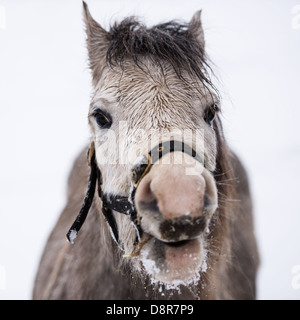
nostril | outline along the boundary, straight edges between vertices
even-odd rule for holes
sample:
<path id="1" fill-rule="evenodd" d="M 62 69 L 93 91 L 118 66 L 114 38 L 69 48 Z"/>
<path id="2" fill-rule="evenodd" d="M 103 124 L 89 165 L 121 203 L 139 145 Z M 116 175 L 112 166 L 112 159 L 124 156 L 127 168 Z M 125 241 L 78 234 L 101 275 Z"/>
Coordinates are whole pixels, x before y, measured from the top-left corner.
<path id="1" fill-rule="evenodd" d="M 155 212 L 159 213 L 159 211 L 158 204 L 156 199 L 153 200 L 149 202 L 141 201 L 138 202 L 138 204 L 139 210 L 143 212 L 155 213 Z"/>
<path id="2" fill-rule="evenodd" d="M 188 244 L 190 240 L 181 240 L 183 241 L 171 242 L 164 242 L 165 245 L 170 247 L 174 247 L 178 248 L 183 246 L 187 244 L 187 242 Z"/>
<path id="3" fill-rule="evenodd" d="M 218 206 L 216 199 L 211 199 L 211 197 L 206 195 L 205 194 L 203 201 L 203 214 L 210 216 L 212 215 L 217 208 Z"/>
<path id="4" fill-rule="evenodd" d="M 203 210 L 212 210 L 214 211 L 217 207 L 217 199 L 212 199 L 210 196 L 206 195 L 204 196 L 203 205 Z"/>
<path id="5" fill-rule="evenodd" d="M 145 176 L 139 185 L 136 196 L 136 198 L 137 196 L 139 201 L 149 203 L 155 200 L 156 200 L 155 196 L 151 189 L 151 179 L 149 179 L 149 177 Z"/>
<path id="6" fill-rule="evenodd" d="M 207 207 L 211 204 L 211 202 L 207 195 L 204 195 L 203 205 L 205 209 Z"/>

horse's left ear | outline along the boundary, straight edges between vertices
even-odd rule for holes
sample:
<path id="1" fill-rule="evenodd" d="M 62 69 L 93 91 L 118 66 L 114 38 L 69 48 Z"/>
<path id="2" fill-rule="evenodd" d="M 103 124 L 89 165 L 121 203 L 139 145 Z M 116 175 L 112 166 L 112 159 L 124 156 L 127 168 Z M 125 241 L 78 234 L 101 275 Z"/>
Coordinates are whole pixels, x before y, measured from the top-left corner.
<path id="1" fill-rule="evenodd" d="M 204 48 L 205 44 L 204 33 L 203 31 L 201 17 L 202 10 L 199 10 L 195 12 L 189 24 L 189 29 L 194 35 L 197 39 L 202 45 Z"/>

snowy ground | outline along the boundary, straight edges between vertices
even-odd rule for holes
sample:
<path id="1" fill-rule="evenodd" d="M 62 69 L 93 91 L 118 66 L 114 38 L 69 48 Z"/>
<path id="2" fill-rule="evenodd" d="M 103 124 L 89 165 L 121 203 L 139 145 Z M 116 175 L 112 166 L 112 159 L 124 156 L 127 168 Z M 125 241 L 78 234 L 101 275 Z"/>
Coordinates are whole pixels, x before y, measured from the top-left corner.
<path id="1" fill-rule="evenodd" d="M 224 97 L 224 124 L 229 143 L 243 160 L 248 170 L 255 202 L 255 214 L 256 230 L 261 257 L 261 264 L 258 280 L 258 299 L 300 299 L 300 205 L 298 201 L 300 186 L 300 126 L 299 122 L 300 110 L 299 86 L 300 82 L 300 1 L 277 1 L 199 0 L 195 1 L 161 0 L 141 1 L 89 0 L 90 11 L 105 28 L 113 21 L 129 14 L 144 16 L 147 23 L 151 24 L 175 18 L 188 20 L 196 10 L 203 8 L 203 22 L 206 33 L 207 49 L 216 66 L 217 73 L 222 78 Z M 30 299 L 34 276 L 45 241 L 64 204 L 66 179 L 73 159 L 88 139 L 87 111 L 91 89 L 83 31 L 81 1 L 0 0 L 0 137 L 1 141 L 0 190 L 0 299 Z"/>

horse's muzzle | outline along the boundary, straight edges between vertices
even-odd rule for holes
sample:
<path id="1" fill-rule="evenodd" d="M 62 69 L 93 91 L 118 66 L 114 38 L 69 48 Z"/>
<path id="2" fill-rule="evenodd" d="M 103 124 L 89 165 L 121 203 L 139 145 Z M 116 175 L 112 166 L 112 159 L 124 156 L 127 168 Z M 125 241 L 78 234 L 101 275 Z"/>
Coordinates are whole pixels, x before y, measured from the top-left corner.
<path id="1" fill-rule="evenodd" d="M 142 230 L 161 241 L 171 243 L 194 239 L 202 235 L 207 228 L 211 218 L 217 207 L 217 191 L 213 177 L 203 166 L 198 175 L 186 175 L 185 165 L 168 164 L 168 165 L 159 164 L 154 166 L 150 172 L 142 179 L 136 191 L 135 199 L 135 203 L 140 220 Z"/>

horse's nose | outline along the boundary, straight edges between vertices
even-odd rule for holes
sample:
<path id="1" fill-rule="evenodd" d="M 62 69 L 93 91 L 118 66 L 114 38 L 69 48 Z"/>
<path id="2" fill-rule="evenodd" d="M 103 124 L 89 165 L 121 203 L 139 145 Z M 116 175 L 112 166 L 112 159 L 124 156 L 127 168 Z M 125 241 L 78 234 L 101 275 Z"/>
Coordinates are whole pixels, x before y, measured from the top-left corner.
<path id="1" fill-rule="evenodd" d="M 144 231 L 163 241 L 170 242 L 176 242 L 198 237 L 205 229 L 214 210 L 216 209 L 217 197 L 216 189 L 212 180 L 207 174 L 186 175 L 185 166 L 175 165 L 154 165 L 150 171 L 141 181 L 136 191 L 135 200 L 138 212 L 141 218 L 141 226 Z"/>

